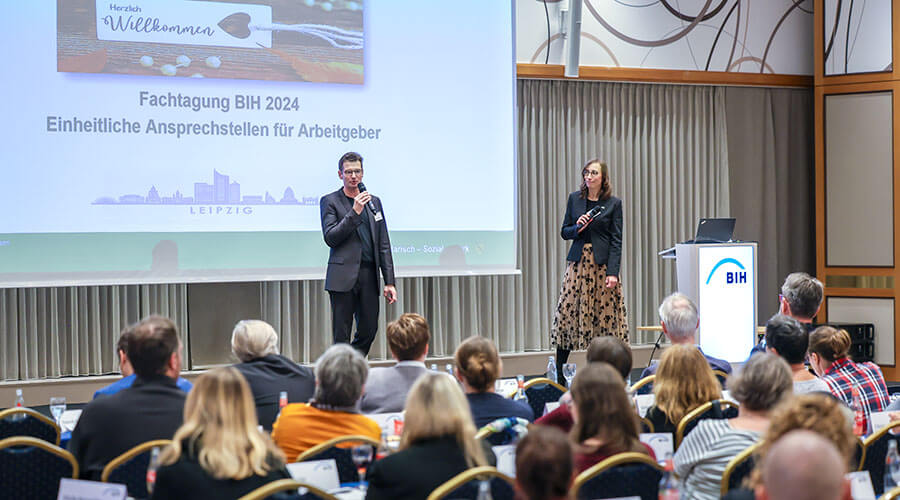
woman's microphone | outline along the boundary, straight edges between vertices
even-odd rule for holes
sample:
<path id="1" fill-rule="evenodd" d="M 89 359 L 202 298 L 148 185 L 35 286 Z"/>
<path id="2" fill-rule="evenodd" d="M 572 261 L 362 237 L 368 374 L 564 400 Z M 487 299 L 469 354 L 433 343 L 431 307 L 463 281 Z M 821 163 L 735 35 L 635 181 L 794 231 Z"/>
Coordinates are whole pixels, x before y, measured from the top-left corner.
<path id="1" fill-rule="evenodd" d="M 604 207 L 597 205 L 588 212 L 587 211 L 588 220 L 584 225 L 589 224 L 599 213 Z M 581 224 L 576 224 L 576 229 L 580 229 L 584 226 Z M 364 188 L 359 188 L 362 190 Z"/>

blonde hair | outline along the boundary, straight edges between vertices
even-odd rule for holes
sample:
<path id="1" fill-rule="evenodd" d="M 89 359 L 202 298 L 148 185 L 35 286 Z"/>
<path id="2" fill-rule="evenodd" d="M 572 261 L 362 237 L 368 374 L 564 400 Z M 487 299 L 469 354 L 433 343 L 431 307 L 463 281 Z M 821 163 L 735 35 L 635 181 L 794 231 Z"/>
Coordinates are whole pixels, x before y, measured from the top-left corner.
<path id="1" fill-rule="evenodd" d="M 817 328 L 810 334 L 808 352 L 817 354 L 828 362 L 832 363 L 838 359 L 848 356 L 852 342 L 849 333 L 845 330 L 836 328 L 829 326 L 822 326 Z"/>
<path id="2" fill-rule="evenodd" d="M 722 398 L 721 387 L 703 354 L 693 345 L 676 345 L 666 348 L 660 361 L 653 387 L 657 407 L 666 415 L 669 421 L 677 424 L 688 412 L 709 401 Z"/>
<path id="3" fill-rule="evenodd" d="M 458 347 L 455 353 L 455 362 L 458 371 L 473 390 L 484 392 L 492 388 L 500 373 L 500 361 L 498 353 L 492 341 L 484 337 L 472 336 L 463 341 Z"/>
<path id="4" fill-rule="evenodd" d="M 450 376 L 440 373 L 426 373 L 420 377 L 412 387 L 406 401 L 404 425 L 400 445 L 400 449 L 405 449 L 421 441 L 444 436 L 453 436 L 464 453 L 468 467 L 488 465 L 481 444 L 475 438 L 476 430 L 467 400 L 456 381 Z"/>
<path id="5" fill-rule="evenodd" d="M 232 337 L 232 351 L 240 361 L 245 362 L 272 354 L 278 354 L 278 335 L 270 324 L 260 320 L 241 320 L 234 326 Z"/>
<path id="6" fill-rule="evenodd" d="M 249 386 L 241 374 L 232 367 L 210 370 L 198 378 L 193 388 L 188 394 L 184 409 L 184 422 L 174 434 L 173 441 L 161 454 L 161 465 L 175 464 L 184 452 L 195 456 L 201 467 L 216 479 L 227 479 L 240 480 L 254 475 L 265 476 L 272 468 L 282 465 L 285 457 L 269 438 L 258 430 L 256 411 Z"/>

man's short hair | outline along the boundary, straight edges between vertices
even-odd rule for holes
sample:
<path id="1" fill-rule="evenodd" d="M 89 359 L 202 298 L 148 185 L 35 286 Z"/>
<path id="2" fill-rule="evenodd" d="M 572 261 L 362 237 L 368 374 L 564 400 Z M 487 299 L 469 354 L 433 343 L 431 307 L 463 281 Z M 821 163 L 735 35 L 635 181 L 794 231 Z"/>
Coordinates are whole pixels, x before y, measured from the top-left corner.
<path id="1" fill-rule="evenodd" d="M 430 332 L 428 324 L 423 316 L 413 313 L 405 313 L 396 320 L 391 322 L 387 325 L 386 334 L 389 348 L 399 361 L 416 360 L 424 354 L 430 339 Z"/>
<path id="2" fill-rule="evenodd" d="M 811 319 L 816 315 L 824 297 L 824 288 L 822 283 L 814 277 L 804 272 L 796 272 L 788 275 L 785 280 L 781 288 L 781 294 L 787 302 L 790 308 L 792 316 L 803 319 Z"/>
<path id="3" fill-rule="evenodd" d="M 838 500 L 845 492 L 843 482 L 847 469 L 846 464 L 834 444 L 815 432 L 808 430 L 795 430 L 784 435 L 775 442 L 768 451 L 761 464 L 762 482 L 769 500 Z"/>
<path id="4" fill-rule="evenodd" d="M 781 314 L 776 314 L 769 319 L 766 325 L 765 337 L 767 346 L 772 348 L 790 364 L 798 364 L 804 362 L 809 342 L 808 330 L 795 319 Z"/>
<path id="5" fill-rule="evenodd" d="M 150 377 L 165 373 L 170 358 L 179 348 L 180 343 L 175 324 L 172 320 L 159 316 L 149 316 L 132 327 L 132 332 L 127 341 L 127 356 L 135 372 L 138 377 Z"/>
<path id="6" fill-rule="evenodd" d="M 632 352 L 629 346 L 619 338 L 611 336 L 594 337 L 587 350 L 586 357 L 588 363 L 603 362 L 608 363 L 619 372 L 623 379 L 627 381 L 629 377 L 632 367 L 633 359 Z"/>
<path id="7" fill-rule="evenodd" d="M 240 361 L 245 362 L 272 354 L 278 354 L 278 335 L 270 324 L 260 320 L 242 320 L 235 325 L 232 335 L 232 351 Z"/>
<path id="8" fill-rule="evenodd" d="M 129 339 L 133 335 L 134 325 L 130 325 L 123 329 L 117 342 L 117 351 L 121 351 L 123 353 L 127 356 Z"/>
<path id="9" fill-rule="evenodd" d="M 362 156 L 358 153 L 354 152 L 346 152 L 339 160 L 339 171 L 343 173 L 344 163 L 347 162 L 360 162 L 360 168 L 363 168 L 363 160 Z"/>
<path id="10" fill-rule="evenodd" d="M 313 399 L 318 403 L 335 407 L 353 407 L 362 394 L 363 387 L 367 378 L 368 370 L 367 362 L 359 352 L 348 344 L 335 344 L 325 351 L 316 361 L 315 370 L 316 386 Z"/>
<path id="11" fill-rule="evenodd" d="M 676 292 L 666 297 L 661 304 L 658 311 L 660 319 L 665 325 L 668 336 L 674 341 L 679 341 L 684 340 L 696 333 L 698 322 L 698 315 L 696 305 L 686 295 Z"/>

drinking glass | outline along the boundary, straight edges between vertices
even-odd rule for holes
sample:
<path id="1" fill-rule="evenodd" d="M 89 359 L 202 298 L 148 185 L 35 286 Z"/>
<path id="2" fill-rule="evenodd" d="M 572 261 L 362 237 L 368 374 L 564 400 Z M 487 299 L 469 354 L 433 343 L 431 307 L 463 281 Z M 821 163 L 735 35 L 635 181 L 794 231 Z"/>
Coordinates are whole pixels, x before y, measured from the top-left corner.
<path id="1" fill-rule="evenodd" d="M 576 371 L 576 363 L 565 363 L 563 366 L 563 375 L 566 380 L 567 387 L 571 387 L 572 381 L 574 378 Z"/>
<path id="2" fill-rule="evenodd" d="M 374 451 L 372 446 L 367 444 L 355 446 L 351 449 L 351 457 L 357 468 L 361 481 L 365 479 L 365 475 L 367 467 L 372 461 Z"/>
<path id="3" fill-rule="evenodd" d="M 60 421 L 61 415 L 65 412 L 66 408 L 66 397 L 51 397 L 49 404 L 50 411 L 54 419 L 58 426 L 60 425 Z"/>

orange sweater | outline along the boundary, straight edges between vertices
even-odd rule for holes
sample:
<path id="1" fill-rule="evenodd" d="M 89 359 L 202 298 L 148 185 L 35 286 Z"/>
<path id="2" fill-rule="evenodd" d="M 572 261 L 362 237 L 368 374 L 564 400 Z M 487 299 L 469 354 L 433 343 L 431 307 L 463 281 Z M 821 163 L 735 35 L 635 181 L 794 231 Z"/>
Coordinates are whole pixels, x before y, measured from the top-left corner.
<path id="1" fill-rule="evenodd" d="M 301 453 L 314 446 L 333 438 L 348 435 L 363 435 L 377 440 L 381 438 L 381 430 L 377 423 L 364 415 L 345 412 L 324 410 L 313 407 L 306 403 L 296 403 L 285 406 L 273 425 L 272 438 L 285 454 L 288 462 L 294 462 Z"/>

